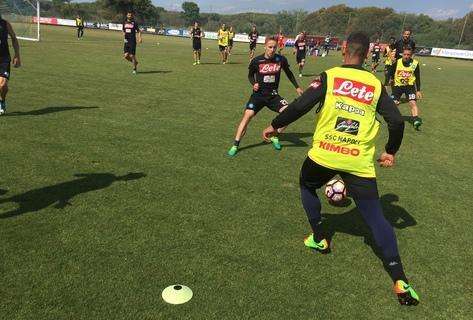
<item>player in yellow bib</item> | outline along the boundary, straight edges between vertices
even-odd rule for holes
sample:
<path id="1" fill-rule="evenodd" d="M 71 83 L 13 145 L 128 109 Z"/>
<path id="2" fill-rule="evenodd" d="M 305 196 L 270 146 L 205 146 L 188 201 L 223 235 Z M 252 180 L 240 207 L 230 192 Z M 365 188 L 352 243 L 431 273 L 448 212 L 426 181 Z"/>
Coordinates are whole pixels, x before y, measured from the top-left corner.
<path id="1" fill-rule="evenodd" d="M 349 36 L 343 49 L 344 55 L 344 65 L 327 70 L 314 80 L 307 90 L 272 121 L 271 125 L 263 131 L 263 138 L 267 140 L 276 133 L 278 129 L 290 124 L 312 109 L 316 104 L 321 103 L 317 110 L 318 114 L 312 147 L 301 169 L 300 177 L 301 199 L 313 232 L 304 242 L 306 246 L 324 253 L 330 253 L 330 228 L 321 219 L 321 204 L 316 191 L 338 174 L 344 180 L 350 195 L 354 200 L 364 220 L 371 230 L 376 244 L 380 249 L 384 266 L 394 283 L 394 290 L 401 304 L 406 305 L 416 305 L 419 301 L 417 294 L 409 284 L 403 269 L 393 228 L 384 217 L 378 193 L 374 163 L 375 143 L 379 125 L 376 114 L 381 114 L 388 124 L 389 139 L 379 161 L 382 166 L 387 167 L 393 166 L 395 155 L 401 145 L 404 128 L 403 120 L 400 113 L 380 81 L 370 72 L 361 67 L 369 51 L 369 39 L 364 33 L 354 33 Z"/>
<path id="2" fill-rule="evenodd" d="M 390 80 L 390 75 L 392 72 L 392 68 L 394 65 L 395 60 L 396 62 L 396 49 L 395 44 L 396 40 L 394 37 L 390 37 L 390 41 L 388 45 L 389 46 L 386 46 L 384 50 L 383 55 L 385 57 L 384 66 L 384 70 L 385 80 L 384 85 L 387 87 L 391 85 Z"/>
<path id="3" fill-rule="evenodd" d="M 222 64 L 226 64 L 227 63 L 228 55 L 229 33 L 229 32 L 226 27 L 225 23 L 223 23 L 221 27 L 218 31 L 218 42 L 221 60 Z"/>
<path id="4" fill-rule="evenodd" d="M 82 18 L 78 15 L 77 15 L 75 19 L 75 23 L 77 28 L 77 37 L 79 41 L 83 36 L 84 32 L 84 22 Z"/>
<path id="5" fill-rule="evenodd" d="M 407 97 L 411 111 L 411 122 L 416 130 L 420 130 L 420 126 L 422 125 L 422 120 L 419 116 L 419 109 L 417 103 L 417 99 L 422 99 L 422 94 L 420 90 L 421 83 L 420 80 L 420 69 L 419 62 L 411 57 L 413 53 L 411 48 L 407 47 L 403 49 L 402 58 L 398 59 L 392 69 L 393 86 L 392 97 L 395 103 L 399 106 L 402 95 Z"/>

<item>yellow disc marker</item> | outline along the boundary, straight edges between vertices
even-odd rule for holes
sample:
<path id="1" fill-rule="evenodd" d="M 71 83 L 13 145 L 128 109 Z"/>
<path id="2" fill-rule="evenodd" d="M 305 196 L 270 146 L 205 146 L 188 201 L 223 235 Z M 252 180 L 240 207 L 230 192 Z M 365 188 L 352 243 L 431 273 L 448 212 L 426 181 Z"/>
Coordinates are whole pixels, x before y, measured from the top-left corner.
<path id="1" fill-rule="evenodd" d="M 170 304 L 182 304 L 188 302 L 193 297 L 193 293 L 191 289 L 189 287 L 182 285 L 177 285 L 179 284 L 175 285 L 172 285 L 164 289 L 162 293 L 162 297 L 164 301 Z"/>

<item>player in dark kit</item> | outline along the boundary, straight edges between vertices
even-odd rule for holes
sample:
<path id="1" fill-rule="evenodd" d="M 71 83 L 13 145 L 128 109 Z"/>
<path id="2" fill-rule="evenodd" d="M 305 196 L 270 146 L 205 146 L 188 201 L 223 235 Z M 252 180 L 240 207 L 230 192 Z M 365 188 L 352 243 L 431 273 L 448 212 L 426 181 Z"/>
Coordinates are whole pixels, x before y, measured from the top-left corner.
<path id="1" fill-rule="evenodd" d="M 276 112 L 282 112 L 288 104 L 286 100 L 279 95 L 278 90 L 280 80 L 281 68 L 286 74 L 286 75 L 296 89 L 299 96 L 303 91 L 299 86 L 295 77 L 291 70 L 286 57 L 276 54 L 277 46 L 277 38 L 267 38 L 265 42 L 265 53 L 256 57 L 250 62 L 249 69 L 248 79 L 252 86 L 253 92 L 247 104 L 242 118 L 237 129 L 234 144 L 228 152 L 228 156 L 235 156 L 238 151 L 239 144 L 246 132 L 248 124 L 257 113 L 266 106 Z M 273 136 L 271 141 L 275 149 L 278 150 L 282 149 L 277 136 Z M 281 128 L 278 132 L 282 132 L 285 128 Z"/>
<path id="2" fill-rule="evenodd" d="M 19 43 L 17 38 L 10 23 L 3 19 L 0 15 L 0 115 L 4 115 L 6 112 L 6 98 L 8 91 L 8 83 L 10 75 L 10 66 L 11 58 L 9 48 L 8 40 L 8 36 L 10 36 L 14 50 L 13 65 L 15 67 L 20 67 L 21 65 L 19 47 Z"/>
<path id="3" fill-rule="evenodd" d="M 402 35 L 402 38 L 395 43 L 396 55 L 396 60 L 402 58 L 404 48 L 408 47 L 412 49 L 412 53 L 415 53 L 416 45 L 416 44 L 413 39 L 412 41 L 411 35 L 412 37 L 412 32 L 410 28 L 405 28 Z"/>
<path id="4" fill-rule="evenodd" d="M 336 175 L 340 175 L 345 182 L 348 190 L 363 218 L 372 233 L 374 241 L 379 250 L 385 268 L 394 284 L 394 291 L 401 305 L 418 305 L 419 297 L 407 280 L 400 257 L 395 234 L 392 226 L 384 216 L 378 191 L 374 158 L 376 150 L 376 139 L 379 129 L 379 122 L 376 117 L 379 113 L 388 124 L 389 137 L 384 152 L 380 155 L 379 164 L 384 167 L 392 167 L 403 138 L 404 124 L 402 117 L 380 81 L 373 74 L 361 67 L 369 51 L 370 42 L 364 33 L 351 33 L 343 47 L 344 66 L 328 69 L 316 78 L 302 96 L 288 106 L 284 112 L 279 114 L 263 132 L 263 138 L 267 141 L 281 128 L 292 123 L 318 105 L 313 141 L 313 145 L 300 171 L 300 193 L 303 206 L 313 233 L 304 240 L 305 246 L 321 253 L 330 253 L 330 245 L 333 226 L 326 220 L 322 220 L 321 211 L 321 203 L 316 191 Z M 363 279 L 352 279 L 356 282 L 354 295 L 358 293 L 356 288 L 363 287 Z"/>
<path id="5" fill-rule="evenodd" d="M 136 51 L 137 39 L 138 43 L 142 43 L 141 32 L 138 25 L 134 19 L 134 15 L 132 12 L 128 12 L 127 17 L 123 24 L 124 44 L 124 58 L 129 61 L 133 64 L 133 74 L 137 74 L 137 68 L 138 62 L 136 58 Z M 138 36 L 135 35 L 138 34 Z"/>
<path id="6" fill-rule="evenodd" d="M 380 60 L 381 50 L 381 46 L 379 42 L 379 39 L 377 39 L 375 43 L 374 43 L 371 51 L 372 61 L 371 70 L 374 74 L 375 73 L 377 72 L 377 68 L 379 64 Z"/>
<path id="7" fill-rule="evenodd" d="M 322 56 L 327 56 L 329 53 L 331 40 L 331 36 L 329 35 L 327 35 L 324 40 L 324 46 L 323 44 L 324 50 L 324 54 L 323 52 Z"/>
<path id="8" fill-rule="evenodd" d="M 254 54 L 256 49 L 258 37 L 259 37 L 259 34 L 257 30 L 255 25 L 253 25 L 252 30 L 248 36 L 250 42 L 249 43 L 249 55 L 250 61 L 254 58 Z"/>
<path id="9" fill-rule="evenodd" d="M 193 51 L 194 62 L 193 65 L 197 65 L 200 64 L 201 52 L 202 43 L 201 39 L 204 37 L 204 33 L 200 27 L 198 22 L 195 22 L 193 27 L 191 28 L 190 33 L 192 39 Z"/>
<path id="10" fill-rule="evenodd" d="M 297 38 L 294 45 L 294 49 L 293 53 L 296 54 L 296 61 L 298 65 L 299 69 L 299 77 L 302 77 L 302 71 L 304 67 L 305 63 L 305 60 L 307 52 L 307 48 L 306 37 L 304 32 L 301 32 Z"/>
<path id="11" fill-rule="evenodd" d="M 75 21 L 77 29 L 77 37 L 79 41 L 83 36 L 84 32 L 84 22 L 80 16 L 78 14 L 75 19 Z"/>

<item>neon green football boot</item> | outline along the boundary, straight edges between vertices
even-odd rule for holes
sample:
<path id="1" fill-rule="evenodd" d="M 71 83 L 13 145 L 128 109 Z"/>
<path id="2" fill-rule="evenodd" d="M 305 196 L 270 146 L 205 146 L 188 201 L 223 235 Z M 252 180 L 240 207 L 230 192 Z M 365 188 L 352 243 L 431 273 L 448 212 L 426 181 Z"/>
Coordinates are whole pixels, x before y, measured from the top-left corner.
<path id="1" fill-rule="evenodd" d="M 232 157 L 236 155 L 238 151 L 238 147 L 234 145 L 229 149 L 228 153 L 227 151 L 228 156 L 231 156 Z"/>
<path id="2" fill-rule="evenodd" d="M 316 242 L 312 233 L 311 235 L 310 235 L 304 239 L 304 243 L 306 247 L 313 249 L 323 254 L 331 253 L 330 252 L 330 247 L 328 242 L 326 239 L 322 239 L 320 242 Z"/>
<path id="3" fill-rule="evenodd" d="M 401 305 L 411 306 L 415 306 L 419 304 L 419 296 L 411 286 L 405 282 L 401 280 L 398 280 L 394 285 L 394 291 L 396 294 Z"/>
<path id="4" fill-rule="evenodd" d="M 277 150 L 281 150 L 282 148 L 282 147 L 279 141 L 279 138 L 275 136 L 274 136 L 270 138 L 270 140 L 272 143 L 273 147 Z"/>

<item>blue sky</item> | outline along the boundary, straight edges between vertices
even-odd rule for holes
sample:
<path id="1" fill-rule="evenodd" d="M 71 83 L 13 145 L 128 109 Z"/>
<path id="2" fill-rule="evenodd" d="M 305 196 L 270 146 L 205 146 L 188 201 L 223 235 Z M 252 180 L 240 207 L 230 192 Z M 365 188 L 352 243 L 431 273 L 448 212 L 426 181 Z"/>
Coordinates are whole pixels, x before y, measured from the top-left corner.
<path id="1" fill-rule="evenodd" d="M 253 11 L 262 12 L 276 12 L 282 10 L 286 10 L 303 9 L 307 11 L 313 11 L 322 7 L 326 7 L 338 4 L 344 4 L 354 7 L 374 6 L 381 7 L 391 7 L 401 12 L 424 13 L 436 19 L 442 19 L 450 17 L 461 17 L 473 9 L 473 0 L 408 0 L 354 0 L 340 1 L 318 0 L 217 0 L 194 0 L 199 6 L 202 12 L 233 13 Z M 152 0 L 155 5 L 164 7 L 169 10 L 180 10 L 183 1 L 175 0 Z"/>

